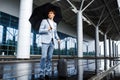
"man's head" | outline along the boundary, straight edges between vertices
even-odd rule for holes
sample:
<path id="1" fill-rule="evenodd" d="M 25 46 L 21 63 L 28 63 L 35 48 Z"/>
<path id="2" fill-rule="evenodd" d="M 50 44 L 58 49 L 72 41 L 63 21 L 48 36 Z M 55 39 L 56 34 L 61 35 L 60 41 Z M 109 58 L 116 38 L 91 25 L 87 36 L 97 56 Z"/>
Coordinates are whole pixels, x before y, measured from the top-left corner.
<path id="1" fill-rule="evenodd" d="M 50 19 L 54 19 L 55 15 L 55 11 L 52 9 L 51 8 L 48 12 L 48 18 Z"/>

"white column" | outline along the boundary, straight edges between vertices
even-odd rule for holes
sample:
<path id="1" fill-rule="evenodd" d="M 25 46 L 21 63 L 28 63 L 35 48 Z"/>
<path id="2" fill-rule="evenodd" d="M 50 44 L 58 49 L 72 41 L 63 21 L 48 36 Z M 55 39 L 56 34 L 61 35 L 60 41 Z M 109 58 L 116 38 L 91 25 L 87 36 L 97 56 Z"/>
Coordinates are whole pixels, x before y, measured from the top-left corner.
<path id="1" fill-rule="evenodd" d="M 82 52 L 83 48 L 82 50 L 83 46 L 83 25 L 82 16 L 82 12 L 80 11 L 79 10 L 78 14 L 77 18 L 78 16 L 77 21 L 77 41 L 78 45 L 77 43 L 78 48 L 78 52 L 76 53 L 78 53 L 78 57 L 83 57 L 83 50 Z M 83 80 L 83 67 L 82 60 L 78 60 L 78 80 Z"/>
<path id="2" fill-rule="evenodd" d="M 31 25 L 29 21 L 30 16 L 32 12 L 32 8 L 33 0 L 20 0 L 20 8 L 19 23 L 19 27 L 18 31 L 19 29 L 18 39 L 17 54 L 17 58 L 30 58 L 30 37 L 31 29 Z"/>
<path id="3" fill-rule="evenodd" d="M 112 51 L 111 48 L 112 50 L 111 39 L 109 39 L 109 57 L 111 58 L 112 57 L 111 53 L 112 55 Z M 112 62 L 110 58 L 110 63 L 109 61 L 110 65 L 108 66 L 112 67 Z"/>
<path id="4" fill-rule="evenodd" d="M 120 12 L 120 0 L 117 0 L 119 12 Z"/>
<path id="5" fill-rule="evenodd" d="M 104 70 L 107 70 L 107 59 L 106 61 L 107 53 L 107 34 L 104 34 L 104 59 L 105 57 L 104 62 Z"/>
<path id="6" fill-rule="evenodd" d="M 99 71 L 99 65 L 97 57 L 99 56 L 99 26 L 96 26 L 95 33 L 95 59 L 96 57 L 95 62 L 95 73 L 97 74 Z"/>
<path id="7" fill-rule="evenodd" d="M 115 50 L 114 40 L 113 42 L 112 40 L 112 56 L 114 59 Z M 113 67 L 114 65 L 114 60 L 113 61 Z"/>
<path id="8" fill-rule="evenodd" d="M 117 44 L 117 57 L 119 57 L 119 53 L 118 52 L 119 48 Z"/>
<path id="9" fill-rule="evenodd" d="M 95 33 L 95 53 L 96 51 L 95 57 L 98 57 L 99 55 L 99 26 L 96 26 Z"/>

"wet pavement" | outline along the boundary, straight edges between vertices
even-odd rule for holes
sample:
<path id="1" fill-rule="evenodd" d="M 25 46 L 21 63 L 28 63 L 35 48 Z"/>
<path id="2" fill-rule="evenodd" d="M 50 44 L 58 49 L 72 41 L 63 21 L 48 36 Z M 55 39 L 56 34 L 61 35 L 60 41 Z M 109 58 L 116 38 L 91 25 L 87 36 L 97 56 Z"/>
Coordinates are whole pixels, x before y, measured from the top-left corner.
<path id="1" fill-rule="evenodd" d="M 39 75 L 40 67 L 39 69 L 40 65 L 38 61 L 33 61 L 35 62 L 22 62 L 18 63 L 20 62 L 14 63 L 15 62 L 11 63 L 8 63 L 0 64 L 0 80 L 40 80 Z M 68 61 L 67 62 L 68 66 L 67 67 L 68 77 L 64 78 L 58 77 L 57 66 L 57 61 L 54 61 L 53 64 L 54 64 L 52 70 L 51 77 L 48 78 L 48 77 L 44 80 L 78 80 L 77 69 L 77 65 L 74 60 L 70 60 Z M 83 61 L 83 65 L 80 66 L 82 66 L 84 70 L 83 77 L 84 80 L 88 80 L 90 78 L 95 75 L 95 60 L 81 60 Z M 110 79 L 108 80 L 119 80 L 120 78 L 119 79 L 120 73 L 120 66 L 119 66 L 115 69 L 115 73 L 114 77 L 113 77 Z M 103 68 L 104 65 L 101 64 L 103 64 L 102 59 L 101 62 L 99 64 L 99 68 L 102 72 Z M 109 63 L 108 64 L 109 66 Z"/>

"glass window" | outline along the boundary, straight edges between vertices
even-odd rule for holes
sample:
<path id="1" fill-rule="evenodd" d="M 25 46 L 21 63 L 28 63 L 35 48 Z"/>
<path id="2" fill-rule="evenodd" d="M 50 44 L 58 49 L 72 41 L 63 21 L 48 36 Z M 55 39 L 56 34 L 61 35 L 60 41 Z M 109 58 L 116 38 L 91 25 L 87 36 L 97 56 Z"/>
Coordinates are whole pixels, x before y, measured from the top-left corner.
<path id="1" fill-rule="evenodd" d="M 0 54 L 4 53 L 6 55 L 14 55 L 14 54 L 16 51 L 18 36 L 18 29 L 17 31 L 18 25 L 18 18 L 2 12 L 0 12 L 0 34 L 1 32 L 0 37 L 0 44 L 1 42 L 0 48 L 1 52 L 0 50 Z M 5 41 L 2 41 L 3 40 Z"/>
<path id="2" fill-rule="evenodd" d="M 0 25 L 0 43 L 2 43 L 2 37 L 3 31 L 3 27 L 4 26 Z"/>
<path id="3" fill-rule="evenodd" d="M 10 40 L 17 41 L 18 34 L 18 30 L 17 30 L 13 28 L 7 27 L 7 40 Z"/>
<path id="4" fill-rule="evenodd" d="M 11 15 L 7 14 L 6 13 L 0 12 L 0 25 L 3 25 L 3 26 L 0 26 L 0 32 L 1 34 L 0 34 L 0 43 L 2 43 L 2 39 L 3 37 L 2 36 L 3 36 L 3 33 L 4 33 L 5 37 L 4 37 L 5 39 L 4 40 L 6 40 L 3 46 L 2 46 L 2 49 L 1 46 L 0 47 L 4 53 L 5 52 L 5 55 L 14 55 L 15 52 L 16 52 L 16 49 L 17 49 L 17 41 L 18 41 L 18 20 L 19 20 L 17 17 L 14 16 L 11 16 Z M 75 50 L 78 50 L 74 48 L 77 48 L 75 46 L 76 41 L 75 41 L 77 39 L 73 38 L 68 35 L 62 33 L 64 33 L 58 32 L 59 37 L 61 38 L 61 44 L 60 44 L 60 53 L 61 53 L 61 55 L 71 55 L 75 53 L 76 53 Z M 41 54 L 41 37 L 40 34 L 33 34 L 33 32 L 31 32 L 30 52 L 31 54 L 36 55 L 37 54 L 38 55 L 38 54 Z M 55 50 L 54 50 L 54 53 L 55 55 L 58 55 L 59 52 L 58 52 L 59 50 L 58 50 L 58 42 L 57 41 L 55 42 Z M 3 28 L 4 28 L 4 32 L 3 32 Z M 5 26 L 5 27 L 2 27 Z M 67 46 L 66 43 L 67 43 Z M 75 39 L 75 40 L 74 40 Z"/>

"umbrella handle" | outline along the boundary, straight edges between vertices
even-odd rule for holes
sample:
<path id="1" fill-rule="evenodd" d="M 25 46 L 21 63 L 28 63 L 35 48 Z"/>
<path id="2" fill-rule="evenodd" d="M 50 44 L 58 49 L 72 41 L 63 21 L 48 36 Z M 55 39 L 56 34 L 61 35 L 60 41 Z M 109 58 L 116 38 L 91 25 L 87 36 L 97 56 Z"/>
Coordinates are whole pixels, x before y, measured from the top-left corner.
<path id="1" fill-rule="evenodd" d="M 60 42 L 58 42 L 58 57 L 60 60 Z"/>

